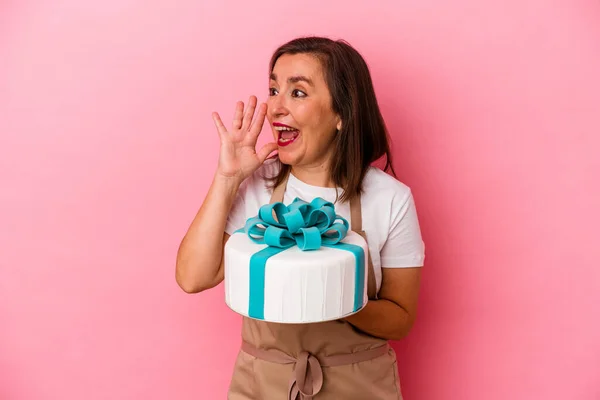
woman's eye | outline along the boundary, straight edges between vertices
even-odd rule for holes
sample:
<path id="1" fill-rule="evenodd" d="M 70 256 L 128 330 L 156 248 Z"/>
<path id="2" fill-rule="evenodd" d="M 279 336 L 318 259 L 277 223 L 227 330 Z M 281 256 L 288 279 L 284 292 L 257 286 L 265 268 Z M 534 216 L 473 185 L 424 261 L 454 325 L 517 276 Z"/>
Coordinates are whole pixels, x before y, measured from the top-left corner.
<path id="1" fill-rule="evenodd" d="M 292 91 L 292 96 L 295 97 L 305 97 L 306 95 L 305 93 L 300 90 L 296 89 Z"/>
<path id="2" fill-rule="evenodd" d="M 277 94 L 277 90 L 274 88 L 269 88 L 269 95 L 272 96 L 276 95 Z"/>

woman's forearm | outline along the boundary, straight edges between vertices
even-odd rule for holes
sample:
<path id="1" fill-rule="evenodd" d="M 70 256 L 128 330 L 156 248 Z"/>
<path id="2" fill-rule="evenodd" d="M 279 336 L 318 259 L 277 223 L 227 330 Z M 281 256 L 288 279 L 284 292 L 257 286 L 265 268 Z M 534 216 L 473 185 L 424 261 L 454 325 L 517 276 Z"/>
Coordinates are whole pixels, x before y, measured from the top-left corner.
<path id="1" fill-rule="evenodd" d="M 344 319 L 357 328 L 371 335 L 389 340 L 398 340 L 406 336 L 410 330 L 413 324 L 413 320 L 407 311 L 392 301 L 384 299 L 369 300 L 367 305 L 359 312 Z"/>
<path id="2" fill-rule="evenodd" d="M 236 180 L 225 178 L 215 175 L 206 197 L 183 239 L 178 250 L 176 265 L 176 280 L 178 284 L 185 292 L 194 293 L 202 291 L 217 285 L 223 279 L 222 266 L 223 241 L 227 237 L 224 233 L 227 217 L 234 200 L 240 184 Z"/>

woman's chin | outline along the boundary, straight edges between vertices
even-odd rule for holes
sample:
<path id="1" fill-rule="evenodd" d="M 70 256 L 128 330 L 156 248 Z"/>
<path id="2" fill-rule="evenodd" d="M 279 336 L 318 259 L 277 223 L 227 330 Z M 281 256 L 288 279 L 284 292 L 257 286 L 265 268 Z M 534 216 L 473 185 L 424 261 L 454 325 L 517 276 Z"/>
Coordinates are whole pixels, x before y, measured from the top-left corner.
<path id="1" fill-rule="evenodd" d="M 297 162 L 297 156 L 290 152 L 288 152 L 279 148 L 278 153 L 278 157 L 281 163 L 292 166 L 296 164 Z"/>
<path id="2" fill-rule="evenodd" d="M 283 164 L 288 165 L 292 165 L 293 163 L 293 159 L 287 155 L 281 153 L 283 152 L 279 151 L 278 154 L 279 161 Z"/>

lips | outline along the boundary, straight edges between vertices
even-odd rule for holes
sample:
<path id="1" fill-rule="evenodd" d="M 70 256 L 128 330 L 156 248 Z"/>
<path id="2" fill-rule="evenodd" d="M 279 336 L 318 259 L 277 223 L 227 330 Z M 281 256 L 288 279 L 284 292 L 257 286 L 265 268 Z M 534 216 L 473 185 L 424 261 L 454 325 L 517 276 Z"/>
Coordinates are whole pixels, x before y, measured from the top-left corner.
<path id="1" fill-rule="evenodd" d="M 300 134 L 299 130 L 296 128 L 282 123 L 274 122 L 273 125 L 274 129 L 278 132 L 278 140 L 277 142 L 279 146 L 284 147 L 289 145 L 296 141 Z"/>

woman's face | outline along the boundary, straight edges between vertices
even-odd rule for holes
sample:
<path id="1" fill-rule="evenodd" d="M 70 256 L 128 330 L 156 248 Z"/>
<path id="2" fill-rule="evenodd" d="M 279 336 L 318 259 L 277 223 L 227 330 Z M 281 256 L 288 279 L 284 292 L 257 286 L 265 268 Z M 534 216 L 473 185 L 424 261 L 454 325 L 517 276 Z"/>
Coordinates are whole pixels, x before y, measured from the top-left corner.
<path id="1" fill-rule="evenodd" d="M 278 59 L 273 69 L 270 79 L 267 120 L 269 120 L 278 149 L 279 158 L 285 164 L 296 166 L 323 166 L 328 167 L 328 162 L 333 150 L 332 143 L 337 130 L 341 129 L 341 120 L 331 109 L 331 96 L 322 69 L 320 61 L 310 54 L 285 54 Z"/>

